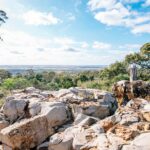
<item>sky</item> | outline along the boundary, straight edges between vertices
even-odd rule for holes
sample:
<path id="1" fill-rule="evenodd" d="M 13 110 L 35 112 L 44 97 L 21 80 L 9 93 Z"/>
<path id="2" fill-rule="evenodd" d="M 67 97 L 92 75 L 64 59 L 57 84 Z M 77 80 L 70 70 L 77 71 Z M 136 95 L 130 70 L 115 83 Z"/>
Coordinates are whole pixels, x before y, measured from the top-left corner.
<path id="1" fill-rule="evenodd" d="M 3 39 L 0 43 L 0 65 L 108 65 L 116 61 L 121 61 L 128 54 L 136 52 L 139 52 L 140 47 L 145 43 L 150 41 L 150 0 L 0 0 L 0 10 L 5 10 L 9 19 L 0 28 L 0 35 Z"/>

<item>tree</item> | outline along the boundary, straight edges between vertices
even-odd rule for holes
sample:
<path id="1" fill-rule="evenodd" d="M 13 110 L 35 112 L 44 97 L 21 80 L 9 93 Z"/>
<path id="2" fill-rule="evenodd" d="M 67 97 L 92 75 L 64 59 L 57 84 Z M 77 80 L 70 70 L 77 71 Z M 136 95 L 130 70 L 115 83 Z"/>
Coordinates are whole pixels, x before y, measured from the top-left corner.
<path id="1" fill-rule="evenodd" d="M 0 26 L 3 22 L 4 24 L 8 18 L 6 12 L 2 10 L 0 10 Z"/>
<path id="2" fill-rule="evenodd" d="M 9 71 L 2 69 L 0 69 L 0 81 L 11 77 L 12 75 Z"/>
<path id="3" fill-rule="evenodd" d="M 146 56 L 146 57 L 150 57 L 150 43 L 147 43 L 143 45 L 140 49 L 141 54 Z M 150 59 L 150 58 L 149 58 L 149 59 Z"/>
<path id="4" fill-rule="evenodd" d="M 140 50 L 141 55 L 143 56 L 145 60 L 141 62 L 142 69 L 143 68 L 150 69 L 150 43 L 147 43 L 143 45 Z"/>
<path id="5" fill-rule="evenodd" d="M 0 10 L 0 26 L 4 23 L 5 23 L 8 18 L 6 12 L 2 10 Z M 2 40 L 1 36 L 0 35 L 0 40 Z"/>
<path id="6" fill-rule="evenodd" d="M 124 63 L 122 62 L 115 62 L 115 63 L 110 65 L 109 67 L 105 68 L 104 69 L 100 71 L 100 75 L 99 75 L 101 79 L 110 79 L 108 80 L 112 79 L 117 76 L 121 74 L 127 74 L 126 68 Z"/>
<path id="7" fill-rule="evenodd" d="M 9 90 L 18 89 L 23 89 L 31 85 L 30 84 L 30 83 L 27 79 L 23 78 L 8 78 L 7 80 L 6 78 L 2 84 L 2 87 L 5 89 Z"/>

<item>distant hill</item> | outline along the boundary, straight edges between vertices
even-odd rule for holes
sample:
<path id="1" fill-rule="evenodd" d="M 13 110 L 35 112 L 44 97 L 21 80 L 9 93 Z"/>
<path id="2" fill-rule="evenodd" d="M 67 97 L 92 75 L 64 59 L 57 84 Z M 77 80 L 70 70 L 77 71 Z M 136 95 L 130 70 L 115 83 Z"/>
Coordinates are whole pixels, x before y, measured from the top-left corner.
<path id="1" fill-rule="evenodd" d="M 22 73 L 26 71 L 27 70 L 31 69 L 35 71 L 35 72 L 50 71 L 59 72 L 63 71 L 68 72 L 77 72 L 84 71 L 99 70 L 107 66 L 101 65 L 84 65 L 80 66 L 70 65 L 2 65 L 1 64 L 0 69 L 5 69 L 7 70 L 13 74 Z"/>

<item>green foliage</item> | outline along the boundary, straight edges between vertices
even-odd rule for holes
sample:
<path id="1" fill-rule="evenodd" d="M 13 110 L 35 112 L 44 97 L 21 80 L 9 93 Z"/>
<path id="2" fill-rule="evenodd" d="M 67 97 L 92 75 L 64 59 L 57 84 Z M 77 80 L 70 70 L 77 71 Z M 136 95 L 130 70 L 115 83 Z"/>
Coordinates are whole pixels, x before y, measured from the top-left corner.
<path id="1" fill-rule="evenodd" d="M 127 73 L 126 68 L 123 62 L 117 62 L 113 64 L 108 67 L 103 69 L 103 70 L 100 71 L 100 78 L 103 79 L 112 79 L 120 74 L 126 74 Z"/>
<path id="2" fill-rule="evenodd" d="M 69 88 L 74 86 L 74 84 L 72 78 L 71 78 L 68 76 L 64 76 L 60 78 L 60 87 L 65 88 Z"/>
<path id="3" fill-rule="evenodd" d="M 55 90 L 59 90 L 59 85 L 57 83 L 51 82 L 53 83 L 48 83 L 47 85 L 47 89 L 49 90 L 53 90 L 51 91 Z"/>
<path id="4" fill-rule="evenodd" d="M 5 89 L 9 90 L 18 89 L 22 89 L 30 86 L 31 85 L 29 81 L 23 78 L 8 78 L 7 80 L 6 78 L 2 84 L 2 87 Z"/>
<path id="5" fill-rule="evenodd" d="M 0 81 L 11 77 L 12 76 L 10 72 L 3 69 L 0 69 Z"/>
<path id="6" fill-rule="evenodd" d="M 1 107 L 4 103 L 5 101 L 5 97 L 10 95 L 10 91 L 7 90 L 1 87 L 0 88 L 0 109 Z"/>
<path id="7" fill-rule="evenodd" d="M 79 82 L 78 83 L 78 87 L 87 88 L 91 88 L 98 89 L 102 90 L 111 91 L 111 88 L 113 83 L 111 81 L 107 80 L 95 80 L 93 81 L 88 81 L 83 83 Z"/>
<path id="8" fill-rule="evenodd" d="M 139 53 L 132 53 L 134 54 L 130 54 L 126 56 L 124 62 L 125 60 L 126 65 L 128 65 L 132 63 L 137 63 L 138 65 L 140 61 L 144 61 L 145 60 L 143 56 Z"/>
<path id="9" fill-rule="evenodd" d="M 140 49 L 141 54 L 147 56 L 145 57 L 150 57 L 150 43 L 147 43 L 143 45 Z"/>
<path id="10" fill-rule="evenodd" d="M 117 82 L 121 80 L 129 80 L 129 75 L 127 74 L 120 74 L 116 76 L 112 79 L 113 84 L 114 83 Z"/>
<path id="11" fill-rule="evenodd" d="M 150 69 L 150 43 L 145 43 L 147 44 L 144 44 L 141 48 L 139 53 L 130 54 L 126 56 L 124 61 L 126 65 L 129 65 L 131 63 L 135 63 L 139 65 L 140 66 L 142 67 L 140 68 Z"/>
<path id="12" fill-rule="evenodd" d="M 2 10 L 0 10 L 0 26 L 1 24 L 6 22 L 6 19 L 8 19 L 6 12 Z"/>
<path id="13" fill-rule="evenodd" d="M 129 64 L 133 63 L 133 62 L 137 64 L 142 67 L 138 67 L 138 79 L 146 81 L 150 81 L 150 71 L 149 66 L 150 68 L 149 59 L 150 61 L 149 55 L 149 51 L 150 43 L 146 43 L 141 49 L 139 53 L 130 54 L 126 56 L 124 60 L 120 62 L 116 62 L 105 68 L 99 71 L 88 71 L 71 73 L 67 72 L 63 72 L 59 73 L 46 71 L 42 72 L 35 72 L 31 69 L 22 74 L 18 74 L 14 77 L 13 78 L 9 72 L 4 70 L 0 70 L 0 75 L 1 81 L 0 88 L 3 89 L 11 90 L 16 89 L 21 89 L 29 86 L 33 86 L 36 88 L 44 90 L 58 90 L 62 88 L 67 88 L 74 87 L 78 86 L 86 88 L 94 88 L 104 90 L 111 90 L 112 85 L 116 82 L 120 80 L 129 80 L 129 73 L 128 68 Z M 3 93 L 4 92 L 0 93 L 0 98 L 3 98 Z"/>
<path id="14" fill-rule="evenodd" d="M 141 80 L 141 79 L 145 81 L 150 81 L 150 69 L 148 69 L 142 68 L 138 70 L 138 79 Z"/>

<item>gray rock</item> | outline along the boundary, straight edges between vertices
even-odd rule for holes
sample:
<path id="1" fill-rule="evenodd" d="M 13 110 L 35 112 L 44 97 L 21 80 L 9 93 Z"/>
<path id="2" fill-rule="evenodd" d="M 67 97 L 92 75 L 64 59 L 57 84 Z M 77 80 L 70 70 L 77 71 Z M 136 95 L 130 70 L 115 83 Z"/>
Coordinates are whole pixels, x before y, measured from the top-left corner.
<path id="1" fill-rule="evenodd" d="M 11 101 L 6 101 L 6 102 L 3 107 L 3 112 L 6 117 L 7 117 L 10 122 L 14 122 L 15 121 L 19 118 L 22 118 L 24 116 L 25 112 L 26 111 L 24 111 L 27 104 L 25 100 L 9 100 Z"/>
<path id="2" fill-rule="evenodd" d="M 127 114 L 123 115 L 121 119 L 120 124 L 125 125 L 130 125 L 134 123 L 136 123 L 140 121 L 140 116 L 139 118 L 138 114 L 134 113 L 132 114 Z"/>
<path id="3" fill-rule="evenodd" d="M 131 144 L 132 145 L 139 147 L 144 147 L 147 148 L 145 147 L 150 148 L 150 141 L 149 143 L 150 136 L 150 132 L 148 133 L 143 133 L 135 138 Z"/>
<path id="4" fill-rule="evenodd" d="M 1 130 L 0 135 L 1 140 L 3 144 L 8 146 L 12 148 L 13 149 L 29 149 L 34 147 L 37 145 L 41 144 L 46 138 L 52 134 L 53 134 L 53 129 L 47 125 L 47 120 L 45 116 L 35 116 L 35 117 L 30 119 L 26 119 L 20 122 L 16 123 Z"/>
<path id="5" fill-rule="evenodd" d="M 92 117 L 82 114 L 77 114 L 79 115 L 75 118 L 74 125 L 85 126 L 85 125 L 89 126 L 95 123 L 100 119 Z"/>
<path id="6" fill-rule="evenodd" d="M 37 103 L 39 102 L 35 103 L 29 103 L 29 106 L 28 107 L 30 116 L 33 117 L 39 114 L 41 110 L 41 103 Z"/>
<path id="7" fill-rule="evenodd" d="M 124 145 L 121 150 L 150 150 L 150 148 L 149 147 L 141 146 L 128 145 Z"/>
<path id="8" fill-rule="evenodd" d="M 53 127 L 55 127 L 59 125 L 61 125 L 67 121 L 67 117 L 66 108 L 64 104 L 62 103 L 57 103 L 43 102 L 42 105 L 40 114 L 35 116 L 35 117 L 28 119 L 22 120 L 19 122 L 5 128 L 0 132 L 0 137 L 3 144 L 15 149 L 29 149 L 34 147 L 42 143 L 47 138 L 54 133 Z"/>
<path id="9" fill-rule="evenodd" d="M 0 113 L 0 131 L 4 128 L 10 125 L 9 124 L 9 123 L 6 119 L 4 115 L 5 114 Z"/>
<path id="10" fill-rule="evenodd" d="M 40 90 L 37 89 L 33 87 L 27 87 L 25 90 L 26 93 L 40 93 Z"/>
<path id="11" fill-rule="evenodd" d="M 49 142 L 45 142 L 41 144 L 37 147 L 37 150 L 48 150 Z"/>
<path id="12" fill-rule="evenodd" d="M 62 137 L 61 134 L 56 134 L 52 136 L 51 137 L 49 143 L 49 149 L 47 150 L 72 150 L 72 146 L 73 138 L 65 136 L 66 137 Z"/>
<path id="13" fill-rule="evenodd" d="M 110 110 L 108 106 L 104 105 L 102 106 L 98 104 L 93 102 L 92 103 L 90 102 L 86 102 L 88 103 L 83 103 L 81 106 L 81 104 L 79 105 L 75 104 L 71 105 L 73 116 L 76 118 L 78 114 L 82 113 L 83 114 L 94 117 L 101 119 L 102 119 L 110 115 Z"/>

